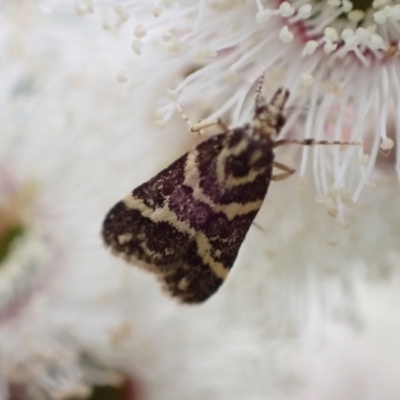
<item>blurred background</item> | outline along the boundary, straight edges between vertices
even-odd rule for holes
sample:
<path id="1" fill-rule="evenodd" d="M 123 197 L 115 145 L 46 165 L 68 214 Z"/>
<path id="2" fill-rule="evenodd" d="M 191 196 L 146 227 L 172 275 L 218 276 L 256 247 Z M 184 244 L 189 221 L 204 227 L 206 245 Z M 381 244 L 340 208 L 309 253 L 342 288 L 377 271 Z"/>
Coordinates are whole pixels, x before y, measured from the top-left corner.
<path id="1" fill-rule="evenodd" d="M 208 302 L 195 306 L 181 305 L 163 293 L 155 277 L 112 256 L 100 241 L 102 218 L 116 202 L 200 141 L 174 111 L 172 88 L 199 68 L 159 51 L 156 46 L 143 49 L 137 40 L 150 2 L 104 2 L 95 6 L 90 2 L 4 0 L 0 2 L 1 39 L 0 144 L 0 400 L 46 399 L 217 400 L 254 400 L 269 399 L 300 400 L 397 400 L 400 396 L 400 296 L 398 288 L 400 222 L 399 191 L 395 168 L 395 152 L 380 154 L 370 181 L 357 203 L 349 205 L 344 220 L 338 221 L 332 209 L 316 201 L 312 164 L 300 178 L 272 184 L 255 226 L 250 230 L 227 282 Z M 188 96 L 183 101 L 194 121 L 205 114 L 220 98 Z M 298 151 L 280 152 L 280 161 L 297 168 L 300 162 Z M 291 130 L 295 134 L 304 127 L 305 119 Z M 157 3 L 151 3 L 153 15 L 158 13 Z M 394 125 L 389 124 L 389 137 L 393 137 Z M 254 81 L 243 79 L 250 90 Z"/>

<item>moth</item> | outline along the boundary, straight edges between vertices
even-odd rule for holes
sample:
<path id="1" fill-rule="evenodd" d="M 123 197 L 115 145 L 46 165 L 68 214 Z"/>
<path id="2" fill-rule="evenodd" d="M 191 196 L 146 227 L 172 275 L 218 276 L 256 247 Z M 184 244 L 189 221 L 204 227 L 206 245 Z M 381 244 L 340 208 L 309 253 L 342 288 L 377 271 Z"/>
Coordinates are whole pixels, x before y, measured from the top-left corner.
<path id="1" fill-rule="evenodd" d="M 283 88 L 278 89 L 268 104 L 261 94 L 263 80 L 261 77 L 256 91 L 254 114 L 251 122 L 233 129 L 228 129 L 222 121 L 204 121 L 192 127 L 193 132 L 217 123 L 222 132 L 205 140 L 149 180 L 135 189 L 109 211 L 103 224 L 102 236 L 106 245 L 117 255 L 121 256 L 127 261 L 154 273 L 161 281 L 166 291 L 184 303 L 201 303 L 215 293 L 227 277 L 234 263 L 240 248 L 265 198 L 270 182 L 285 179 L 296 171 L 274 160 L 274 151 L 277 147 L 291 143 L 306 145 L 321 144 L 342 144 L 342 142 L 315 141 L 311 139 L 299 140 L 277 139 L 285 121 L 284 108 L 289 96 L 289 91 Z M 273 168 L 280 170 L 275 175 Z"/>

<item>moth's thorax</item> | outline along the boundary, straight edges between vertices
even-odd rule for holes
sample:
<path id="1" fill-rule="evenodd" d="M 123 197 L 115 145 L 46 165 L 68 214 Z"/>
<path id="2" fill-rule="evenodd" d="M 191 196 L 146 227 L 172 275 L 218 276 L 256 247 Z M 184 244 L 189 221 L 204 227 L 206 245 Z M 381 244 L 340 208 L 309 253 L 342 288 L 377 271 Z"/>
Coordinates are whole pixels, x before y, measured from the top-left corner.
<path id="1" fill-rule="evenodd" d="M 275 141 L 285 123 L 285 117 L 283 111 L 284 107 L 289 95 L 288 90 L 279 89 L 269 103 L 266 103 L 263 97 L 259 98 L 256 105 L 253 119 L 251 125 L 255 132 L 256 132 L 262 137 L 267 137 Z"/>
<path id="2" fill-rule="evenodd" d="M 234 182 L 238 185 L 248 181 L 254 180 L 259 174 L 263 174 L 271 166 L 273 159 L 272 143 L 270 138 L 258 134 L 250 124 L 248 124 L 234 130 L 226 137 L 226 141 L 222 150 L 217 158 L 217 175 L 219 178 L 219 182 L 225 186 L 230 185 Z"/>

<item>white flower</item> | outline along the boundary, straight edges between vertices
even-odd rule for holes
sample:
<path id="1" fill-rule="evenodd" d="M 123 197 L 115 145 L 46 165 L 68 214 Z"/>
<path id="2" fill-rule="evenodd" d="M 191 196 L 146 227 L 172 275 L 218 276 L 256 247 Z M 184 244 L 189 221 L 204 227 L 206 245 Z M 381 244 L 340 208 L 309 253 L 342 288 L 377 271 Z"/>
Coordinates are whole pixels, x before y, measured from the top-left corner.
<path id="1" fill-rule="evenodd" d="M 259 218 L 244 242 L 238 259 L 221 291 L 200 307 L 185 307 L 164 296 L 155 277 L 110 256 L 99 240 L 100 225 L 106 210 L 128 192 L 201 140 L 187 132 L 187 128 L 178 117 L 161 132 L 152 126 L 147 110 L 156 104 L 157 125 L 166 125 L 176 107 L 160 94 L 165 89 L 173 99 L 177 94 L 193 120 L 214 112 L 236 125 L 248 120 L 251 113 L 254 81 L 267 66 L 266 94 L 283 84 L 292 90 L 292 107 L 286 135 L 348 138 L 354 134 L 353 118 L 360 110 L 332 84 L 347 71 L 328 64 L 335 61 L 335 32 L 327 30 L 331 43 L 328 55 L 318 41 L 300 44 L 292 26 L 297 16 L 309 20 L 316 7 L 344 7 L 292 2 L 258 9 L 256 3 L 217 1 L 211 10 L 206 2 L 121 2 L 107 10 L 95 1 L 76 2 L 75 12 L 84 19 L 78 19 L 56 11 L 41 19 L 21 2 L 14 6 L 26 19 L 5 13 L 3 26 L 14 26 L 18 50 L 29 49 L 21 58 L 40 84 L 34 97 L 16 106 L 16 115 L 31 115 L 30 123 L 8 135 L 15 141 L 21 131 L 24 141 L 8 153 L 23 155 L 9 165 L 21 164 L 19 176 L 27 185 L 33 175 L 40 180 L 36 201 L 55 211 L 51 232 L 69 256 L 52 285 L 39 293 L 19 317 L 0 330 L 1 371 L 8 379 L 24 383 L 33 394 L 36 390 L 55 398 L 88 394 L 93 383 L 118 383 L 118 370 L 139 378 L 148 399 L 267 399 L 291 392 L 293 399 L 301 398 L 301 389 L 308 382 L 330 389 L 323 379 L 313 383 L 307 355 L 317 363 L 320 353 L 313 355 L 303 346 L 304 359 L 293 365 L 300 331 L 334 331 L 329 321 L 367 333 L 376 302 L 358 296 L 360 290 L 375 295 L 371 285 L 396 281 L 399 259 L 398 249 L 400 216 L 393 173 L 386 176 L 377 168 L 364 177 L 378 180 L 357 203 L 351 190 L 359 182 L 346 163 L 368 163 L 375 156 L 348 161 L 333 149 L 333 162 L 319 154 L 315 165 L 320 183 L 318 201 L 325 203 L 330 216 L 339 213 L 336 198 L 350 210 L 339 223 L 329 218 L 321 207 L 315 205 L 313 192 L 306 184 L 313 178 L 308 169 L 302 169 L 302 186 L 289 181 L 272 184 Z M 360 84 L 359 105 L 373 90 L 354 72 L 347 84 Z M 378 49 L 385 63 L 356 70 L 365 77 L 371 77 L 369 68 L 384 69 L 397 59 Z M 372 398 L 380 383 L 371 372 L 361 381 L 370 383 Z M 331 165 L 340 184 L 336 187 L 323 177 Z M 390 361 L 383 356 L 379 363 L 382 374 L 392 368 Z M 107 78 L 111 76 L 121 83 L 125 99 Z M 398 384 L 395 376 L 384 382 L 388 392 Z M 294 167 L 292 153 L 278 155 Z M 378 148 L 380 137 L 373 135 L 371 150 Z M 94 27 L 100 17 L 107 34 Z M 399 344 L 395 335 L 387 342 L 395 349 Z M 41 64 L 27 63 L 33 52 Z M 367 356 L 372 346 L 358 342 Z M 399 299 L 394 295 L 389 302 L 395 310 Z M 17 66 L 11 62 L 5 82 Z M 158 44 L 162 51 L 150 49 L 150 41 Z M 351 180 L 348 190 L 341 185 L 344 178 Z M 226 51 L 215 46 L 228 44 L 233 43 Z M 301 56 L 305 47 L 314 55 Z M 152 24 L 142 16 L 148 11 Z M 268 46 L 269 59 L 262 51 Z M 370 313 L 362 312 L 365 303 Z M 236 69 L 229 68 L 240 59 Z M 14 23 L 22 20 L 33 25 Z M 14 105 L 8 96 L 8 108 Z"/>
<path id="2" fill-rule="evenodd" d="M 88 284 L 87 269 L 101 269 L 105 262 L 99 232 L 104 206 L 101 195 L 107 171 L 99 154 L 117 137 L 120 130 L 116 119 L 103 135 L 103 142 L 98 135 L 97 125 L 101 119 L 93 118 L 99 111 L 91 105 L 97 100 L 98 107 L 117 98 L 121 104 L 125 102 L 114 79 L 110 79 L 112 88 L 95 84 L 102 80 L 102 73 L 88 67 L 92 58 L 84 47 L 75 46 L 77 37 L 71 34 L 71 26 L 39 12 L 36 6 L 23 1 L 16 3 L 10 2 L 1 7 L 0 20 L 4 29 L 0 44 L 0 50 L 5 62 L 2 67 L 0 103 L 2 111 L 0 145 L 0 399 L 6 399 L 7 383 L 24 386 L 28 399 L 48 398 L 57 399 L 90 394 L 92 384 L 120 383 L 121 377 L 114 367 L 100 362 L 78 342 L 68 326 L 71 318 L 69 309 L 80 292 L 82 296 L 97 290 L 96 284 Z M 78 282 L 65 288 L 66 281 L 82 270 L 79 281 L 84 281 L 78 294 Z M 115 73 L 112 65 L 102 62 L 107 77 Z M 103 61 L 104 53 L 100 45 L 94 53 Z M 93 311 L 82 309 L 81 321 Z M 60 292 L 62 287 L 70 296 L 67 302 Z M 86 83 L 95 86 L 91 91 L 82 90 Z M 93 51 L 93 42 L 85 44 Z"/>
<path id="3" fill-rule="evenodd" d="M 400 6 L 393 0 L 355 3 L 348 0 L 322 1 L 240 1 L 228 0 L 222 1 L 188 0 L 183 2 L 167 1 L 156 1 L 152 9 L 148 2 L 125 1 L 122 14 L 131 16 L 124 28 L 133 32 L 132 48 L 137 55 L 137 67 L 130 70 L 130 82 L 144 80 L 150 89 L 157 82 L 169 86 L 168 92 L 173 101 L 161 97 L 159 101 L 163 112 L 157 112 L 157 125 L 164 126 L 176 109 L 174 101 L 178 97 L 192 119 L 222 117 L 232 126 L 248 122 L 251 117 L 254 84 L 264 68 L 266 72 L 265 94 L 268 98 L 279 85 L 291 90 L 288 120 L 281 134 L 307 138 L 364 141 L 365 155 L 361 147 L 348 149 L 342 154 L 339 148 L 316 147 L 312 150 L 304 148 L 298 175 L 304 178 L 311 154 L 318 199 L 327 198 L 341 220 L 345 218 L 344 203 L 335 193 L 340 189 L 348 192 L 352 202 L 356 202 L 365 186 L 373 180 L 372 171 L 379 151 L 389 151 L 394 145 L 393 138 L 388 136 L 386 128 L 387 115 L 392 107 L 398 125 L 400 117 L 400 90 L 398 53 L 400 34 Z M 116 3 L 114 20 L 108 12 L 105 22 L 110 30 L 120 26 L 117 16 L 122 12 L 120 3 Z M 91 7 L 102 9 L 104 3 L 93 1 Z M 155 54 L 151 44 L 158 48 L 159 54 Z M 88 2 L 80 2 L 82 8 Z"/>

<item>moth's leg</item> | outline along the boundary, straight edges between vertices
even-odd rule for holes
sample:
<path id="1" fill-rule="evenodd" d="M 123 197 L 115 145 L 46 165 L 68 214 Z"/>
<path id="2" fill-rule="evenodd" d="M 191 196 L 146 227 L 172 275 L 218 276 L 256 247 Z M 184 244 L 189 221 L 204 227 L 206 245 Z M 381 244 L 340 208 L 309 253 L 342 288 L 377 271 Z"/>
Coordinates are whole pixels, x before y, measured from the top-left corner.
<path id="1" fill-rule="evenodd" d="M 219 118 L 215 120 L 204 120 L 200 121 L 192 126 L 191 129 L 192 132 L 199 132 L 204 129 L 213 126 L 218 125 L 222 131 L 223 132 L 227 132 L 230 128 Z"/>
<path id="2" fill-rule="evenodd" d="M 182 108 L 178 102 L 176 102 L 176 106 L 182 117 L 189 127 L 191 132 L 197 133 L 201 136 L 204 135 L 204 129 L 208 128 L 212 126 L 218 125 L 222 131 L 223 132 L 227 132 L 230 128 L 219 118 L 215 120 L 203 120 L 196 123 L 191 122 L 187 115 L 184 112 Z"/>
<path id="3" fill-rule="evenodd" d="M 274 161 L 272 166 L 284 172 L 279 173 L 274 175 L 272 175 L 271 179 L 274 181 L 280 181 L 285 179 L 295 173 L 295 169 L 293 169 L 281 163 Z"/>
<path id="4" fill-rule="evenodd" d="M 274 144 L 273 146 L 274 148 L 289 144 L 296 144 L 308 146 L 321 145 L 360 145 L 364 144 L 362 142 L 340 141 L 334 141 L 320 140 L 318 141 L 314 139 L 310 138 L 301 140 L 291 139 L 285 139 L 277 140 Z"/>

